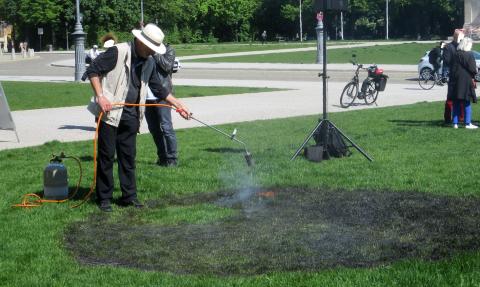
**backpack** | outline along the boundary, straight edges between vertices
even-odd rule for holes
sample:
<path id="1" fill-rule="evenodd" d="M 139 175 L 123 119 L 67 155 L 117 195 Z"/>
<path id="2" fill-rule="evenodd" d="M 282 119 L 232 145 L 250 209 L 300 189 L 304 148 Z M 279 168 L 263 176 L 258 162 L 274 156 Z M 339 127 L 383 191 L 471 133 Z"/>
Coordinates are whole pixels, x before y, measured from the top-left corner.
<path id="1" fill-rule="evenodd" d="M 330 128 L 327 146 L 327 152 L 328 152 L 330 156 L 337 157 L 341 157 L 350 156 L 350 152 L 347 145 L 344 140 L 341 134 L 334 128 Z"/>
<path id="2" fill-rule="evenodd" d="M 433 64 L 437 63 L 437 58 L 439 57 L 438 52 L 438 48 L 433 48 L 429 53 L 428 58 L 429 56 L 429 63 L 433 65 Z"/>

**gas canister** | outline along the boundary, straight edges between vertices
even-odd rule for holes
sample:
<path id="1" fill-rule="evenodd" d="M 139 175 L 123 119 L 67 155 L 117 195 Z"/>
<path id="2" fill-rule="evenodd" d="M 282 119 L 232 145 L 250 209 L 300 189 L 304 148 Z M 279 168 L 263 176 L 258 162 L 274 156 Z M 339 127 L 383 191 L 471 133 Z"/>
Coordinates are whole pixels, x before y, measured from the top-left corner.
<path id="1" fill-rule="evenodd" d="M 54 156 L 48 165 L 44 168 L 44 198 L 47 199 L 62 200 L 68 198 L 68 177 L 67 168 L 63 165 L 61 157 Z"/>

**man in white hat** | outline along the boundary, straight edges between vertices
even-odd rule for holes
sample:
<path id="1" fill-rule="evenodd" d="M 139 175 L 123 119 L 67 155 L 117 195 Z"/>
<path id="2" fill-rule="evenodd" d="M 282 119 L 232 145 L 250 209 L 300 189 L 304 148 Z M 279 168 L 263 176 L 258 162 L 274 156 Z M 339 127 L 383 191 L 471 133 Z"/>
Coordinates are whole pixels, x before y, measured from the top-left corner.
<path id="1" fill-rule="evenodd" d="M 98 144 L 97 175 L 96 192 L 99 208 L 103 211 L 108 212 L 112 211 L 111 203 L 114 188 L 113 171 L 114 158 L 116 152 L 118 163 L 118 171 L 122 196 L 119 201 L 120 205 L 140 207 L 144 205 L 137 199 L 137 193 L 135 172 L 136 136 L 143 118 L 145 108 L 141 106 L 124 106 L 112 105 L 117 103 L 134 104 L 144 104 L 148 86 L 156 97 L 173 105 L 182 117 L 189 119 L 191 114 L 184 104 L 169 93 L 164 91 L 165 87 L 156 72 L 155 62 L 151 56 L 155 53 L 164 54 L 166 49 L 163 43 L 164 35 L 160 28 L 153 24 L 148 24 L 141 30 L 131 30 L 135 37 L 132 42 L 114 45 L 99 56 L 88 68 L 86 73 L 91 83 L 95 96 L 88 108 L 97 118 L 100 112 L 105 112 L 99 127 Z"/>

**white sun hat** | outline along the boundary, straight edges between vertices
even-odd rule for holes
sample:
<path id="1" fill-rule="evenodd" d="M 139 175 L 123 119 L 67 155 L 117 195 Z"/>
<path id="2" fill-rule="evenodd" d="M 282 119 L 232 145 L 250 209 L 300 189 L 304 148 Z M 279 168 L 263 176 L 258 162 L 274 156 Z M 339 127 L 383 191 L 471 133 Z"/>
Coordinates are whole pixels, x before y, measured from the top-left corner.
<path id="1" fill-rule="evenodd" d="M 157 53 L 161 54 L 165 54 L 166 48 L 163 42 L 164 38 L 164 34 L 161 29 L 154 24 L 148 24 L 141 30 L 135 30 L 137 29 L 132 30 L 133 35 L 144 44 L 149 48 Z"/>

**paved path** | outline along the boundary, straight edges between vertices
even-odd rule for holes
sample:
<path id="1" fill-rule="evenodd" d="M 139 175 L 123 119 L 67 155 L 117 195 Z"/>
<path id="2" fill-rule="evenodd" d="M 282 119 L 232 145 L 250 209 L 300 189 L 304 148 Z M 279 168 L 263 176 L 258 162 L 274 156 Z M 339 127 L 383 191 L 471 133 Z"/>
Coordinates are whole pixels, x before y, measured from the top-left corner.
<path id="1" fill-rule="evenodd" d="M 241 86 L 264 87 L 289 88 L 295 90 L 276 92 L 221 96 L 183 99 L 197 118 L 211 124 L 218 124 L 291 117 L 295 116 L 320 114 L 322 110 L 322 84 L 312 82 L 240 81 L 218 80 L 214 81 L 181 79 L 174 82 L 178 85 L 221 86 Z M 0 149 L 6 149 L 40 145 L 49 141 L 56 140 L 64 142 L 93 139 L 94 133 L 94 120 L 92 115 L 83 107 L 45 109 L 13 112 L 13 116 L 20 139 L 20 143 L 16 142 L 15 134 L 11 131 L 0 131 Z M 385 92 L 380 93 L 378 101 L 378 107 L 382 107 L 415 103 L 425 101 L 436 101 L 445 99 L 446 87 L 436 88 L 429 91 L 420 90 L 417 83 L 409 83 L 405 84 L 388 84 Z M 338 102 L 344 83 L 331 83 L 329 87 L 329 96 L 328 107 L 329 111 L 334 112 L 377 107 L 361 105 L 347 109 L 341 109 Z M 196 121 L 186 121 L 174 115 L 174 125 L 176 129 L 200 126 Z M 141 133 L 147 133 L 146 124 L 143 123 Z M 314 123 L 305 123 L 305 125 L 314 125 Z M 240 137 L 243 131 L 239 131 Z"/>

